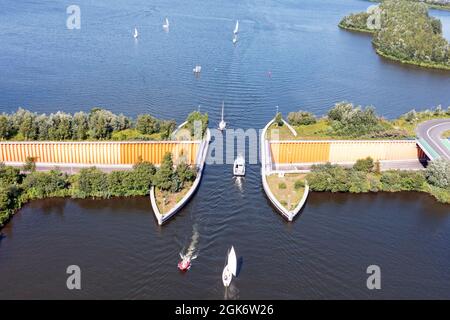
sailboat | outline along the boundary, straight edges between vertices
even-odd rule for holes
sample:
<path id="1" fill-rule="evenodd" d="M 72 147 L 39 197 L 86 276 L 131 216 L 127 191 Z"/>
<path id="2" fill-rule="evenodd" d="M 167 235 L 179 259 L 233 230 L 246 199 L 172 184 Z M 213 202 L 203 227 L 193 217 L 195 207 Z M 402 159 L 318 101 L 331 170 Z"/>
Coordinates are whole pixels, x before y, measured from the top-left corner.
<path id="1" fill-rule="evenodd" d="M 235 28 L 233 32 L 235 34 L 237 34 L 239 31 L 239 22 L 237 19 L 236 23 Z"/>
<path id="2" fill-rule="evenodd" d="M 169 29 L 169 21 L 167 17 L 165 19 L 165 24 L 163 24 L 163 28 L 165 29 Z"/>
<path id="3" fill-rule="evenodd" d="M 134 32 L 133 36 L 135 39 L 138 38 L 139 34 L 138 36 L 138 31 L 136 27 L 134 28 Z"/>
<path id="4" fill-rule="evenodd" d="M 232 246 L 228 253 L 227 258 L 227 263 L 225 267 L 224 268 L 222 276 L 223 283 L 225 287 L 229 287 L 230 284 L 233 276 L 237 277 L 236 276 L 237 266 L 237 260 L 235 251 L 233 246 Z"/>
<path id="5" fill-rule="evenodd" d="M 222 104 L 222 105 L 221 122 L 220 120 L 219 126 L 219 130 L 223 131 L 226 127 L 226 122 L 224 120 L 224 101 Z"/>

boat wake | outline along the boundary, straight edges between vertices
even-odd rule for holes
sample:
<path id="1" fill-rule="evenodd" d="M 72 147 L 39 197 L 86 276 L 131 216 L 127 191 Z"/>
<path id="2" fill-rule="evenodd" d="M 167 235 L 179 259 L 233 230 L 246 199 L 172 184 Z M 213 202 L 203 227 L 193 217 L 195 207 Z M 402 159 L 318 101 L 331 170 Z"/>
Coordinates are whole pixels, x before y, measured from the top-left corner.
<path id="1" fill-rule="evenodd" d="M 199 240 L 200 235 L 197 229 L 196 223 L 193 227 L 193 232 L 190 243 L 186 250 L 183 249 L 180 253 L 180 257 L 184 260 L 188 260 L 190 261 L 196 259 L 198 255 L 197 245 Z"/>

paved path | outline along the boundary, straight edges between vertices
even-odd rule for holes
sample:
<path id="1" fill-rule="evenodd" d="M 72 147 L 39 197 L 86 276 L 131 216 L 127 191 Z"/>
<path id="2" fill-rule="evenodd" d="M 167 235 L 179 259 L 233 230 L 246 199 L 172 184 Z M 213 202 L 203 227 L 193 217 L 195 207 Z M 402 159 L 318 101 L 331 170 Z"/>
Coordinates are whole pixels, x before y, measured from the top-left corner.
<path id="1" fill-rule="evenodd" d="M 431 155 L 432 158 L 441 158 L 445 159 L 450 160 L 450 150 L 448 142 L 443 139 L 442 135 L 445 131 L 450 130 L 450 118 L 445 119 L 437 119 L 424 122 L 419 125 L 416 130 L 417 137 L 419 142 L 425 150 L 423 151 L 428 151 Z M 430 152 L 429 147 L 433 148 Z"/>

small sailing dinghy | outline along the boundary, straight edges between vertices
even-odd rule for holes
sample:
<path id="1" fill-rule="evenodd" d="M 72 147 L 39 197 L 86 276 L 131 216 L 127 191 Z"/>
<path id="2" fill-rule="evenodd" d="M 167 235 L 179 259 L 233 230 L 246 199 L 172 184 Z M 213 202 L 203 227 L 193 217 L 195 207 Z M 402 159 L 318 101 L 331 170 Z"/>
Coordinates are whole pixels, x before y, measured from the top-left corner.
<path id="1" fill-rule="evenodd" d="M 235 176 L 245 176 L 245 160 L 243 156 L 241 155 L 237 155 L 239 156 L 235 159 L 233 167 L 233 172 Z"/>
<path id="2" fill-rule="evenodd" d="M 139 34 L 138 35 L 138 31 L 136 27 L 134 28 L 134 32 L 133 36 L 135 39 L 138 38 Z"/>
<path id="3" fill-rule="evenodd" d="M 235 34 L 237 34 L 239 31 L 239 22 L 237 19 L 236 23 L 235 28 L 233 32 Z"/>
<path id="4" fill-rule="evenodd" d="M 169 30 L 169 21 L 167 17 L 165 19 L 165 23 L 163 24 L 163 28 L 167 30 L 168 28 Z"/>
<path id="5" fill-rule="evenodd" d="M 237 260 L 235 251 L 233 246 L 232 246 L 228 253 L 227 258 L 227 263 L 225 267 L 224 268 L 222 276 L 223 283 L 225 287 L 229 287 L 230 284 L 233 276 L 237 277 L 236 276 L 237 266 Z"/>
<path id="6" fill-rule="evenodd" d="M 221 122 L 220 120 L 219 126 L 219 130 L 223 131 L 226 127 L 226 122 L 224 120 L 224 101 L 222 104 L 222 105 Z"/>
<path id="7" fill-rule="evenodd" d="M 236 34 L 233 36 L 233 41 L 232 39 L 233 44 L 236 44 L 238 40 Z"/>

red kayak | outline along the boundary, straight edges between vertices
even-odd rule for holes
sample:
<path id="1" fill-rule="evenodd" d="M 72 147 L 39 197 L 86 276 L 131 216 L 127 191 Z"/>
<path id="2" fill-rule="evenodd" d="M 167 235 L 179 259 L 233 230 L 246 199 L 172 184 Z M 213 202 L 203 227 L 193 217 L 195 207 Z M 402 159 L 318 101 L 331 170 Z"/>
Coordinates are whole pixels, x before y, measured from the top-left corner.
<path id="1" fill-rule="evenodd" d="M 182 271 L 187 271 L 191 267 L 191 263 L 189 259 L 185 259 L 181 260 L 178 264 L 178 269 Z"/>

